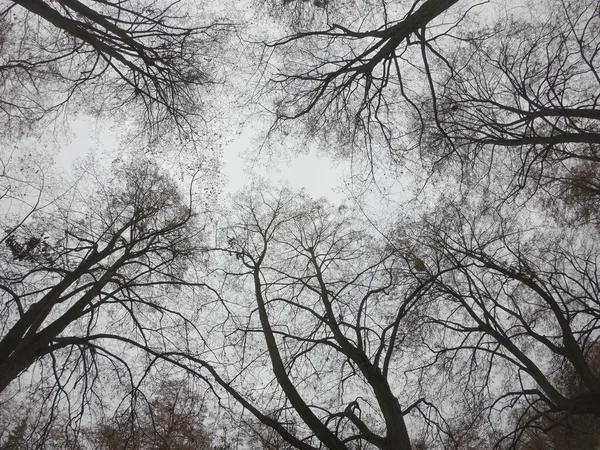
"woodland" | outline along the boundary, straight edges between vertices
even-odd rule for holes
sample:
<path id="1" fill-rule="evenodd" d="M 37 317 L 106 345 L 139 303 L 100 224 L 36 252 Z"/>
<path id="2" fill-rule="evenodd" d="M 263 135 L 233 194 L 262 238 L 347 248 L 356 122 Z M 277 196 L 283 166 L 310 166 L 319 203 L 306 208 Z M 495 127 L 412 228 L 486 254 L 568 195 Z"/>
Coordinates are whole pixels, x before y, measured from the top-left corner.
<path id="1" fill-rule="evenodd" d="M 600 159 L 600 3 L 596 0 L 222 0 L 1 0 L 0 15 L 0 450 L 62 449 L 67 450 L 431 450 L 438 449 L 595 450 L 600 448 Z M 242 137 L 245 157 L 263 165 L 315 151 L 346 168 L 341 200 L 319 197 L 259 175 L 232 194 L 222 171 L 233 139 Z M 93 124 L 103 137 L 71 151 L 68 171 L 56 163 L 81 119 Z"/>

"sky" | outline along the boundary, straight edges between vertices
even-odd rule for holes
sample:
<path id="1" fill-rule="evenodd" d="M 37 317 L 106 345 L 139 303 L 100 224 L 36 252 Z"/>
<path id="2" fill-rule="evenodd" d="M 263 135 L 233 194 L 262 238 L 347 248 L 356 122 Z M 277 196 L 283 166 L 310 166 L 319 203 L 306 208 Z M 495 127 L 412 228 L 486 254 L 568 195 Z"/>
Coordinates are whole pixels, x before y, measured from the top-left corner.
<path id="1" fill-rule="evenodd" d="M 311 196 L 315 198 L 325 197 L 335 203 L 340 203 L 345 196 L 343 185 L 344 175 L 348 169 L 347 163 L 332 158 L 324 154 L 318 154 L 314 149 L 299 155 L 271 155 L 256 158 L 258 152 L 251 149 L 255 146 L 249 129 L 239 133 L 238 137 L 226 144 L 222 152 L 222 173 L 225 192 L 231 194 L 241 190 L 257 176 L 277 185 L 286 186 L 295 190 L 303 189 Z M 71 174 L 73 164 L 77 158 L 92 154 L 108 157 L 112 154 L 116 155 L 119 149 L 118 135 L 113 132 L 109 124 L 90 117 L 80 117 L 70 122 L 68 131 L 55 140 L 55 170 L 60 173 Z"/>
<path id="2" fill-rule="evenodd" d="M 304 189 L 311 196 L 315 198 L 325 197 L 334 202 L 339 203 L 344 198 L 343 189 L 344 173 L 347 169 L 346 164 L 340 161 L 336 161 L 324 154 L 319 154 L 314 150 L 310 150 L 306 153 L 293 156 L 273 155 L 255 160 L 248 158 L 247 152 L 252 141 L 243 134 L 223 150 L 223 174 L 225 178 L 225 189 L 229 192 L 235 192 L 250 184 L 253 176 L 266 179 L 275 184 L 289 187 L 296 190 Z"/>

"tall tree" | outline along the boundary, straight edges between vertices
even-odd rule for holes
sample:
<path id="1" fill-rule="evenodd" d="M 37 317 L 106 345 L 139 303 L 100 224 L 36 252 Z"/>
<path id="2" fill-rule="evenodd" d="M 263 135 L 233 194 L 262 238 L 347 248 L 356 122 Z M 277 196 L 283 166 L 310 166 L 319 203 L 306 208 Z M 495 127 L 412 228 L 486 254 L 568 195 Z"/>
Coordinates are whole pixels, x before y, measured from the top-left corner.
<path id="1" fill-rule="evenodd" d="M 454 1 L 415 1 L 400 5 L 387 0 L 365 12 L 355 2 L 346 9 L 346 16 L 335 14 L 323 29 L 304 28 L 268 45 L 283 61 L 273 79 L 276 124 L 299 119 L 306 123 L 310 136 L 338 137 L 342 152 L 366 153 L 372 160 L 383 159 L 387 164 L 425 162 L 429 171 L 449 167 L 467 182 L 484 178 L 499 171 L 501 176 L 490 177 L 505 197 L 529 186 L 550 191 L 550 203 L 555 199 L 568 202 L 562 212 L 575 218 L 590 217 L 597 223 L 597 161 L 600 85 L 597 60 L 600 48 L 598 3 L 594 1 L 544 0 L 538 9 L 509 3 L 504 11 L 488 5 Z"/>
<path id="2" fill-rule="evenodd" d="M 139 160 L 133 163 L 116 165 L 109 180 L 88 176 L 69 196 L 58 200 L 50 207 L 32 212 L 27 220 L 10 229 L 1 249 L 0 290 L 0 391 L 4 390 L 30 368 L 36 369 L 27 376 L 32 382 L 44 384 L 43 401 L 55 405 L 51 410 L 55 412 L 62 400 L 77 419 L 94 400 L 102 397 L 97 390 L 104 369 L 114 370 L 121 382 L 133 389 L 135 374 L 143 360 L 132 363 L 118 343 L 122 337 L 138 344 L 138 348 L 159 347 L 166 345 L 165 327 L 179 325 L 182 332 L 189 323 L 168 298 L 183 288 L 195 284 L 183 280 L 183 275 L 198 253 L 203 232 L 192 209 L 191 197 L 187 200 L 169 176 L 148 160 Z"/>
<path id="3" fill-rule="evenodd" d="M 198 87 L 214 80 L 214 67 L 206 61 L 214 57 L 225 26 L 216 22 L 198 25 L 199 18 L 193 17 L 192 8 L 179 2 L 145 3 L 66 0 L 14 0 L 3 6 L 0 15 L 1 34 L 0 41 L 0 112 L 5 126 L 14 120 L 36 121 L 50 112 L 65 110 L 68 104 L 74 109 L 87 108 L 100 114 L 113 114 L 125 107 L 137 116 L 147 130 L 155 133 L 166 126 L 174 125 L 186 133 L 191 133 L 190 117 L 201 113 L 201 97 Z"/>
<path id="4" fill-rule="evenodd" d="M 227 245 L 222 250 L 232 257 L 231 263 L 220 270 L 235 290 L 222 292 L 221 299 L 226 316 L 216 315 L 215 320 L 223 320 L 224 345 L 232 349 L 222 356 L 228 364 L 225 375 L 213 366 L 221 384 L 264 424 L 273 428 L 293 447 L 307 450 L 324 446 L 333 449 L 361 448 L 412 449 L 411 438 L 422 433 L 442 433 L 443 421 L 439 420 L 439 428 L 433 424 L 438 417 L 436 407 L 418 396 L 418 386 L 403 381 L 403 342 L 410 337 L 411 317 L 423 292 L 431 287 L 432 279 L 413 277 L 411 268 L 400 269 L 394 252 L 369 235 L 343 207 L 338 213 L 324 202 L 314 202 L 286 190 L 277 195 L 261 192 L 244 196 L 236 207 L 240 219 L 227 230 Z M 424 421 L 410 420 L 413 414 L 422 415 Z M 411 437 L 408 422 L 413 425 Z"/>
<path id="5" fill-rule="evenodd" d="M 502 424 L 509 414 L 517 420 L 508 429 L 499 424 L 496 439 L 501 444 L 516 445 L 525 434 L 546 424 L 547 431 L 553 428 L 551 424 L 585 417 L 600 418 L 600 374 L 597 363 L 599 306 L 598 302 L 600 286 L 596 276 L 599 255 L 595 243 L 586 241 L 582 232 L 537 228 L 526 229 L 515 217 L 515 212 L 503 213 L 496 208 L 480 209 L 475 201 L 459 205 L 447 202 L 406 233 L 414 236 L 413 253 L 422 263 L 423 272 L 436 278 L 427 295 L 435 300 L 435 308 L 425 310 L 420 320 L 423 327 L 420 332 L 430 348 L 430 368 L 438 367 L 428 376 L 435 377 L 442 374 L 456 381 L 464 394 L 483 405 L 492 423 Z"/>
<path id="6" fill-rule="evenodd" d="M 594 1 L 551 0 L 544 3 L 548 12 L 529 10 L 500 19 L 482 35 L 467 36 L 445 53 L 446 59 L 435 67 L 442 76 L 437 79 L 435 95 L 421 101 L 415 115 L 413 136 L 420 140 L 421 154 L 435 161 L 446 159 L 462 163 L 464 171 L 481 161 L 485 171 L 508 171 L 509 184 L 503 188 L 514 191 L 530 184 L 534 189 L 539 186 L 548 191 L 551 198 L 567 200 L 570 208 L 576 207 L 575 216 L 584 217 L 586 206 L 589 213 L 589 199 L 598 197 L 597 177 L 600 113 L 598 102 L 600 98 L 600 79 L 597 60 L 600 44 L 597 31 L 600 27 L 599 4 Z"/>
<path id="7" fill-rule="evenodd" d="M 121 413 L 117 416 L 86 431 L 87 440 L 98 450 L 125 450 L 129 449 L 158 450 L 209 450 L 211 446 L 211 437 L 202 422 L 203 418 L 203 406 L 201 397 L 188 386 L 184 381 L 171 379 L 162 382 L 158 387 L 157 391 L 147 402 L 139 401 L 132 410 Z"/>
<path id="8" fill-rule="evenodd" d="M 362 134 L 369 150 L 382 135 L 391 145 L 398 137 L 399 129 L 393 123 L 431 87 L 422 81 L 430 69 L 429 58 L 438 59 L 438 46 L 447 41 L 453 28 L 462 21 L 463 11 L 456 6 L 458 0 L 414 1 L 401 5 L 386 1 L 364 10 L 354 2 L 345 9 L 347 15 L 340 14 L 338 23 L 328 23 L 328 28 L 319 30 L 305 29 L 295 32 L 268 45 L 282 52 L 284 63 L 273 79 L 277 99 L 275 113 L 279 122 L 302 118 L 308 123 L 309 131 L 318 135 L 335 132 L 348 144 Z"/>

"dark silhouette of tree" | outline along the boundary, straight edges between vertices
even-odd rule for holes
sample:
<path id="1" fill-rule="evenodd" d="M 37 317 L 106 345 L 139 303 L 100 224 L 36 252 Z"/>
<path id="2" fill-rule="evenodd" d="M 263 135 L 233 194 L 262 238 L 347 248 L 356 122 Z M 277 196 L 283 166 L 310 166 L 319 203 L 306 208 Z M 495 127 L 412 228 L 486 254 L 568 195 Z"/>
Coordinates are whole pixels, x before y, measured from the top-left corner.
<path id="1" fill-rule="evenodd" d="M 585 415 L 573 415 L 563 412 L 558 412 L 544 416 L 534 421 L 535 425 L 524 431 L 522 440 L 516 448 L 533 450 L 542 449 L 567 450 L 572 448 L 589 449 L 595 449 L 600 442 L 600 417 L 591 414 Z M 564 372 L 558 374 L 558 383 L 571 395 L 576 395 L 586 392 L 580 379 L 572 368 L 567 366 L 562 368 Z M 590 352 L 588 360 L 595 373 L 600 373 L 600 355 L 597 344 Z"/>
<path id="2" fill-rule="evenodd" d="M 507 170 L 511 179 L 505 189 L 518 190 L 529 184 L 535 189 L 540 186 L 549 192 L 551 198 L 566 199 L 571 206 L 579 200 L 584 210 L 589 197 L 597 198 L 596 177 L 600 139 L 600 112 L 598 108 L 600 81 L 596 61 L 600 46 L 597 30 L 600 25 L 598 5 L 595 1 L 574 2 L 566 0 L 546 1 L 548 11 L 542 14 L 537 11 L 524 10 L 499 21 L 484 34 L 469 36 L 445 53 L 446 59 L 435 68 L 445 75 L 437 79 L 435 94 L 418 103 L 413 126 L 413 135 L 419 144 L 421 155 L 436 161 L 448 160 L 461 163 L 466 171 L 477 162 L 483 162 L 486 171 Z"/>
<path id="3" fill-rule="evenodd" d="M 495 208 L 479 208 L 474 201 L 459 205 L 445 201 L 419 224 L 414 222 L 414 231 L 404 231 L 415 236 L 414 252 L 423 262 L 425 273 L 435 277 L 435 283 L 427 293 L 435 302 L 436 307 L 422 312 L 420 333 L 427 342 L 432 355 L 424 367 L 438 367 L 440 372 L 455 380 L 463 391 L 470 395 L 500 423 L 496 415 L 511 413 L 512 429 L 498 428 L 499 435 L 492 436 L 498 445 L 514 446 L 533 429 L 544 430 L 550 440 L 551 423 L 586 421 L 586 417 L 600 418 L 600 375 L 597 364 L 599 306 L 598 302 L 600 287 L 597 278 L 598 250 L 593 242 L 584 242 L 578 232 L 528 229 L 512 214 Z"/>
<path id="4" fill-rule="evenodd" d="M 183 331 L 190 324 L 169 297 L 194 283 L 184 280 L 183 276 L 200 249 L 201 229 L 192 210 L 191 197 L 187 200 L 174 182 L 151 162 L 143 159 L 132 163 L 115 165 L 113 175 L 107 180 L 89 175 L 66 197 L 47 208 L 33 211 L 27 221 L 10 230 L 11 236 L 0 249 L 0 292 L 2 308 L 0 314 L 0 392 L 16 381 L 29 369 L 36 369 L 26 377 L 39 388 L 39 409 L 49 408 L 49 422 L 62 404 L 73 424 L 103 395 L 98 391 L 107 373 L 116 372 L 118 382 L 133 391 L 137 389 L 134 379 L 145 359 L 122 348 L 119 338 L 127 338 L 142 348 L 161 348 L 167 344 L 165 327 Z"/>
<path id="5" fill-rule="evenodd" d="M 199 86 L 211 83 L 214 78 L 213 67 L 205 61 L 214 56 L 225 27 L 217 22 L 197 25 L 197 20 L 181 2 L 153 3 L 133 3 L 68 0 L 47 1 L 39 0 L 15 0 L 4 6 L 0 13 L 0 53 L 2 60 L 0 67 L 0 112 L 5 125 L 15 120 L 36 121 L 51 112 L 65 110 L 68 103 L 73 108 L 86 107 L 101 114 L 113 114 L 125 107 L 137 116 L 147 131 L 155 133 L 173 125 L 188 134 L 192 132 L 190 118 L 201 113 Z"/>
<path id="6" fill-rule="evenodd" d="M 365 18 L 354 17 L 349 6 L 347 23 L 331 23 L 328 29 L 298 31 L 269 45 L 286 61 L 273 79 L 276 124 L 301 119 L 309 136 L 337 136 L 341 153 L 364 152 L 372 159 L 382 158 L 387 164 L 425 162 L 429 171 L 445 168 L 458 175 L 465 184 L 486 179 L 506 198 L 526 188 L 547 191 L 548 202 L 567 202 L 562 212 L 575 205 L 577 210 L 567 215 L 585 218 L 592 204 L 596 210 L 599 132 L 598 93 L 600 83 L 597 68 L 599 15 L 597 1 L 547 0 L 543 13 L 517 5 L 502 13 L 485 9 L 479 11 L 488 19 L 479 21 L 478 5 L 451 1 L 409 2 L 403 10 L 385 1 Z"/>
<path id="7" fill-rule="evenodd" d="M 393 122 L 420 99 L 422 91 L 430 88 L 423 81 L 430 71 L 428 58 L 438 59 L 438 40 L 444 41 L 453 28 L 462 21 L 464 11 L 454 6 L 458 0 L 412 1 L 400 8 L 390 6 L 388 14 L 388 3 L 383 1 L 375 13 L 370 12 L 368 18 L 352 16 L 353 8 L 348 4 L 348 24 L 331 23 L 328 29 L 298 31 L 267 46 L 280 50 L 287 57 L 284 68 L 273 79 L 277 96 L 275 113 L 279 122 L 302 118 L 308 123 L 309 133 L 326 133 L 337 132 L 345 142 L 355 140 L 362 132 L 368 149 L 383 135 L 390 142 L 398 138 L 398 131 Z M 420 80 L 416 82 L 415 69 Z"/>
<path id="8" fill-rule="evenodd" d="M 101 450 L 125 450 L 129 449 L 158 450 L 211 450 L 211 436 L 202 423 L 204 416 L 202 399 L 182 381 L 174 380 L 167 380 L 160 385 L 155 395 L 146 403 L 138 404 L 135 409 L 121 414 L 112 420 L 100 424 L 94 428 L 85 432 L 94 448 Z"/>
<path id="9" fill-rule="evenodd" d="M 558 446 L 571 424 L 600 416 L 600 376 L 591 359 L 598 340 L 598 315 L 597 250 L 581 225 L 598 225 L 599 86 L 597 57 L 600 52 L 598 2 L 547 1 L 543 12 L 517 7 L 479 27 L 472 25 L 470 11 L 459 2 L 411 2 L 405 11 L 382 1 L 382 11 L 348 25 L 332 23 L 324 31 L 301 30 L 270 45 L 286 59 L 284 69 L 275 77 L 277 122 L 302 119 L 314 135 L 338 133 L 345 148 L 352 148 L 357 136 L 365 137 L 360 149 L 368 152 L 389 150 L 394 160 L 426 162 L 429 170 L 447 170 L 463 196 L 466 190 L 474 199 L 443 202 L 426 218 L 398 231 L 396 261 L 392 267 L 412 275 L 412 282 L 427 284 L 414 298 L 421 315 L 413 315 L 415 338 L 424 345 L 427 360 L 414 376 L 435 386 L 445 377 L 463 380 L 454 386 L 466 396 L 464 410 L 473 406 L 477 414 L 465 420 L 437 421 L 448 434 L 445 446 L 461 448 L 469 437 L 469 426 L 485 427 L 485 418 L 518 415 L 512 429 L 499 427 L 485 437 L 473 432 L 473 439 L 499 446 L 521 446 L 530 430 L 541 429 L 546 440 Z M 523 200 L 556 228 L 542 228 L 537 236 L 527 223 L 512 219 L 508 200 Z M 573 373 L 579 387 L 576 392 L 560 381 L 556 373 Z M 427 439 L 411 437 L 414 447 L 427 445 Z M 236 237 L 229 245 L 241 245 L 244 240 Z M 278 267 L 281 281 L 288 274 Z M 259 280 L 269 279 L 261 270 Z M 534 213 L 526 220 L 536 223 Z M 269 323 L 261 323 L 263 332 Z"/>
<path id="10" fill-rule="evenodd" d="M 404 339 L 410 339 L 410 316 L 422 293 L 432 285 L 432 280 L 418 279 L 398 268 L 396 255 L 360 229 L 364 224 L 355 223 L 349 210 L 332 211 L 326 203 L 310 201 L 298 194 L 283 191 L 278 195 L 261 192 L 245 196 L 236 206 L 239 219 L 227 231 L 227 246 L 221 249 L 232 257 L 230 265 L 220 269 L 240 293 L 220 294 L 228 318 L 223 324 L 227 344 L 236 350 L 233 359 L 226 359 L 228 376 L 222 375 L 217 367 L 208 368 L 219 383 L 264 424 L 279 433 L 293 448 L 310 449 L 324 447 L 335 449 L 361 448 L 412 449 L 407 422 L 414 414 L 423 419 L 410 422 L 417 428 L 437 436 L 445 427 L 434 405 L 417 396 L 413 387 L 397 388 L 398 377 L 402 377 L 402 351 Z"/>

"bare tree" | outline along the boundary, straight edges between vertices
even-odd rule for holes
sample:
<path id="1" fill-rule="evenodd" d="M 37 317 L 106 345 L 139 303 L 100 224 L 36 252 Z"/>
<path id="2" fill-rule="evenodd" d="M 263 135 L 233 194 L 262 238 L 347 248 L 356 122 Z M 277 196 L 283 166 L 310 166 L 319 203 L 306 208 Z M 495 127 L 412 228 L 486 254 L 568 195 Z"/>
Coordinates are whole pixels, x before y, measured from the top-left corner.
<path id="1" fill-rule="evenodd" d="M 426 161 L 429 171 L 451 167 L 466 182 L 475 175 L 478 180 L 498 171 L 492 182 L 501 185 L 503 197 L 517 193 L 525 186 L 548 191 L 550 202 L 568 202 L 561 211 L 575 220 L 590 217 L 597 222 L 597 175 L 599 77 L 597 69 L 599 15 L 597 1 L 548 0 L 542 3 L 544 12 L 519 5 L 507 5 L 506 11 L 487 9 L 480 5 L 453 1 L 411 2 L 403 9 L 391 2 L 384 2 L 363 18 L 353 16 L 350 7 L 346 22 L 332 23 L 324 30 L 301 30 L 269 45 L 285 63 L 274 78 L 276 124 L 300 118 L 307 123 L 309 135 L 336 135 L 346 149 L 365 151 L 371 159 L 385 153 L 386 164 Z"/>
<path id="2" fill-rule="evenodd" d="M 435 406 L 419 396 L 418 387 L 405 379 L 402 356 L 405 343 L 410 341 L 411 316 L 421 297 L 432 285 L 433 279 L 415 277 L 412 268 L 399 269 L 394 252 L 363 231 L 350 212 L 342 209 L 337 213 L 324 203 L 311 201 L 284 190 L 279 195 L 256 193 L 243 197 L 236 207 L 239 219 L 227 231 L 228 245 L 223 249 L 233 260 L 221 270 L 234 291 L 222 290 L 221 299 L 226 315 L 220 328 L 226 336 L 223 345 L 230 350 L 223 353 L 226 370 L 213 365 L 209 369 L 219 383 L 264 424 L 274 429 L 293 447 L 307 450 L 324 446 L 333 449 L 363 448 L 410 449 L 409 421 L 415 435 L 423 433 L 438 441 L 447 429 Z"/>
<path id="3" fill-rule="evenodd" d="M 437 274 L 435 284 L 427 293 L 436 299 L 437 308 L 427 311 L 422 324 L 433 357 L 423 366 L 436 367 L 449 378 L 458 379 L 462 390 L 482 402 L 491 416 L 507 414 L 517 418 L 510 430 L 498 426 L 497 445 L 516 444 L 533 428 L 539 428 L 544 420 L 547 425 L 558 419 L 564 422 L 579 417 L 600 417 L 600 375 L 597 364 L 599 306 L 598 302 L 600 286 L 597 279 L 598 250 L 594 243 L 586 242 L 581 234 L 564 231 L 560 234 L 535 228 L 528 230 L 509 215 L 501 214 L 497 208 L 485 209 L 447 202 L 416 227 L 415 255 L 422 261 L 425 273 Z M 571 379 L 567 384 L 562 374 L 568 374 Z"/>
<path id="4" fill-rule="evenodd" d="M 447 159 L 461 162 L 465 171 L 479 161 L 490 171 L 497 169 L 508 171 L 512 179 L 506 189 L 518 190 L 530 183 L 535 188 L 541 185 L 554 198 L 570 197 L 572 206 L 576 198 L 597 197 L 596 178 L 589 176 L 590 171 L 597 172 L 600 114 L 598 108 L 600 81 L 596 61 L 600 45 L 597 31 L 600 26 L 597 1 L 574 2 L 563 0 L 553 0 L 544 3 L 548 12 L 517 9 L 514 14 L 501 19 L 483 33 L 465 37 L 464 41 L 446 53 L 446 59 L 435 67 L 445 76 L 438 79 L 435 95 L 422 102 L 415 117 L 414 136 L 420 143 L 422 155 L 436 161 Z"/>
<path id="5" fill-rule="evenodd" d="M 600 416 L 591 414 L 582 414 L 574 415 L 567 412 L 555 412 L 539 418 L 533 418 L 532 425 L 523 432 L 523 436 L 516 448 L 523 449 L 528 449 L 532 450 L 550 448 L 557 450 L 567 450 L 571 448 L 594 449 L 600 442 Z M 580 380 L 572 368 L 566 367 L 561 369 L 565 371 L 559 374 L 559 382 L 562 388 L 571 395 L 575 396 L 585 391 Z M 600 373 L 598 348 L 596 344 L 588 357 L 590 364 L 595 373 Z M 520 411 L 515 416 L 520 417 Z"/>
<path id="6" fill-rule="evenodd" d="M 82 181 L 71 197 L 55 204 L 53 208 L 33 211 L 27 221 L 18 223 L 17 229 L 12 228 L 1 249 L 0 292 L 2 303 L 0 327 L 0 392 L 20 380 L 25 386 L 28 380 L 38 387 L 40 412 L 46 404 L 50 412 L 49 422 L 63 407 L 74 425 L 90 406 L 102 398 L 99 388 L 106 373 L 114 372 L 117 381 L 129 389 L 135 389 L 134 376 L 144 373 L 144 358 L 135 358 L 119 344 L 119 338 L 127 338 L 142 348 L 162 348 L 169 342 L 164 330 L 177 324 L 182 334 L 189 325 L 182 313 L 183 308 L 175 309 L 168 298 L 195 283 L 183 280 L 183 275 L 198 253 L 202 230 L 196 221 L 192 206 L 172 180 L 148 160 L 117 166 L 111 179 L 87 177 L 87 185 Z"/>
<path id="7" fill-rule="evenodd" d="M 215 56 L 219 41 L 223 36 L 224 25 L 217 22 L 198 25 L 198 20 L 181 2 L 151 3 L 131 3 L 69 0 L 49 1 L 15 0 L 4 6 L 0 13 L 1 34 L 0 41 L 0 111 L 6 124 L 14 120 L 36 121 L 50 112 L 65 110 L 68 103 L 74 108 L 86 107 L 101 114 L 113 114 L 125 106 L 138 115 L 146 130 L 155 133 L 173 124 L 185 133 L 191 133 L 190 118 L 200 113 L 201 102 L 198 87 L 214 80 L 213 67 L 207 61 Z"/>
<path id="8" fill-rule="evenodd" d="M 139 401 L 134 410 L 126 411 L 119 413 L 114 418 L 85 431 L 83 440 L 91 443 L 93 448 L 105 450 L 124 450 L 128 449 L 161 450 L 209 450 L 211 446 L 211 436 L 202 423 L 204 415 L 202 399 L 197 392 L 193 392 L 194 387 L 180 380 L 171 379 L 162 382 L 158 387 L 157 391 L 147 402 Z"/>
<path id="9" fill-rule="evenodd" d="M 411 107 L 418 109 L 417 103 L 424 93 L 434 88 L 433 79 L 426 81 L 431 74 L 429 58 L 439 59 L 441 49 L 453 41 L 452 30 L 461 24 L 466 12 L 457 6 L 458 0 L 416 1 L 401 6 L 385 1 L 368 9 L 368 13 L 359 8 L 346 7 L 346 19 L 341 23 L 330 23 L 328 29 L 299 31 L 268 45 L 284 55 L 285 65 L 273 79 L 276 92 L 275 111 L 278 122 L 302 118 L 307 121 L 310 132 L 329 133 L 336 130 L 345 143 L 363 135 L 368 148 L 382 137 L 391 145 L 396 145 L 400 135 L 406 135 L 406 130 L 399 128 L 396 123 Z"/>

